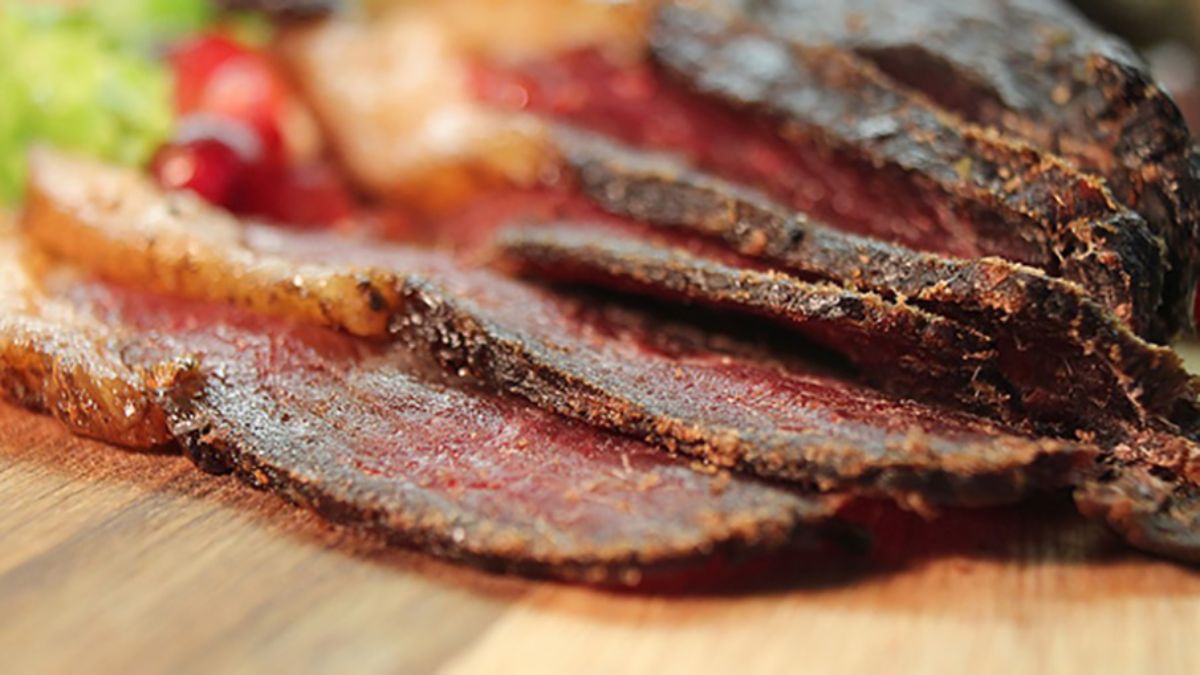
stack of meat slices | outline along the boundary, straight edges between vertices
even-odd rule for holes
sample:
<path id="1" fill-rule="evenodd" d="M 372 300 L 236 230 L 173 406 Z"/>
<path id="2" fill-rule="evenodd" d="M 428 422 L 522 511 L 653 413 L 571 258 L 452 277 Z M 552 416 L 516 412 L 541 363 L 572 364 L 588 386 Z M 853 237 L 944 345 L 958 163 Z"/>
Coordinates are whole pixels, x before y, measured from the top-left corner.
<path id="1" fill-rule="evenodd" d="M 490 3 L 404 3 L 382 20 L 337 17 L 289 31 L 279 45 L 348 171 L 364 189 L 422 211 L 446 249 L 382 240 L 378 232 L 343 235 L 236 221 L 186 195 L 163 194 L 140 175 L 49 152 L 34 155 L 21 237 L 9 236 L 11 266 L 23 280 L 4 309 L 2 382 L 11 398 L 54 414 L 81 432 L 129 445 L 178 441 L 202 468 L 230 472 L 328 515 L 446 555 L 525 570 L 602 580 L 696 559 L 716 550 L 761 550 L 821 541 L 844 526 L 846 500 L 882 498 L 921 512 L 1009 503 L 1043 490 L 1074 487 L 1077 504 L 1140 548 L 1190 562 L 1200 562 L 1200 451 L 1196 385 L 1162 340 L 1187 324 L 1196 261 L 1195 164 L 1179 115 L 1130 55 L 1065 9 L 1016 1 L 963 3 L 913 15 L 882 0 L 620 3 L 509 1 L 496 4 L 588 18 L 535 41 L 461 24 L 469 15 L 492 21 Z"/>

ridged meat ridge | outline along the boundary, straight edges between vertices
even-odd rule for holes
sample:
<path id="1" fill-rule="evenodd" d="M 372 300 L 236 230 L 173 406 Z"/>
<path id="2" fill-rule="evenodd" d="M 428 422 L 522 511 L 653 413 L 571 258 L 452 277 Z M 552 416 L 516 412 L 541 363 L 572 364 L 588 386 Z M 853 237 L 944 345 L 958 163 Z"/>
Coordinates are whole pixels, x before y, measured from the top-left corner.
<path id="1" fill-rule="evenodd" d="M 81 204 L 58 204 L 52 212 L 80 214 L 74 222 L 59 222 L 56 237 L 87 236 L 94 246 L 54 252 L 104 275 L 112 253 L 142 260 L 127 267 L 143 271 L 143 278 L 121 280 L 203 299 L 248 296 L 250 307 L 263 308 L 254 285 L 230 291 L 259 268 L 254 256 L 314 265 L 382 279 L 392 275 L 397 303 L 386 308 L 397 338 L 432 352 L 453 373 L 461 369 L 498 389 L 516 393 L 549 410 L 649 440 L 668 449 L 689 453 L 722 467 L 744 467 L 766 475 L 868 494 L 888 495 L 910 503 L 984 504 L 1015 500 L 1033 490 L 1064 485 L 1092 451 L 1077 444 L 1023 436 L 1002 425 L 973 416 L 894 397 L 799 363 L 789 365 L 751 353 L 692 349 L 682 352 L 659 345 L 654 327 L 623 327 L 570 301 L 485 270 L 466 269 L 440 254 L 376 242 L 357 242 L 319 233 L 297 235 L 265 227 L 248 228 L 236 238 L 242 248 L 207 247 L 197 235 L 188 267 L 176 264 L 170 249 L 159 248 L 156 226 L 172 232 L 173 220 L 95 218 Z M 48 179 L 115 185 L 120 182 L 93 181 L 96 171 L 118 171 L 60 157 L 44 160 L 34 175 L 34 192 Z M 199 275 L 211 256 L 225 273 L 221 286 L 204 287 L 176 278 Z M 25 223 L 40 243 L 50 238 L 34 221 L 39 211 L 30 211 Z M 138 213 L 160 213 L 163 194 L 140 205 Z M 105 204 L 113 195 L 80 190 Z M 245 271 L 229 267 L 231 259 L 248 266 Z"/>
<path id="2" fill-rule="evenodd" d="M 107 285 L 73 282 L 55 290 L 107 322 L 123 326 L 137 336 L 123 354 L 133 364 L 175 353 L 195 354 L 199 367 L 165 387 L 161 398 L 172 432 L 198 466 L 213 472 L 230 472 L 254 487 L 275 492 L 334 521 L 375 531 L 395 542 L 484 566 L 598 582 L 627 581 L 645 569 L 687 562 L 716 551 L 764 551 L 783 546 L 816 545 L 824 521 L 831 520 L 842 499 L 804 494 L 728 473 L 694 471 L 688 463 L 643 444 L 537 410 L 516 398 L 486 392 L 401 349 L 304 324 L 254 315 L 221 305 L 198 303 Z"/>
<path id="3" fill-rule="evenodd" d="M 1166 243 L 1170 261 L 1163 318 L 1169 331 L 1192 326 L 1190 297 L 1197 275 L 1197 248 L 1192 244 L 1200 234 L 1200 172 L 1187 127 L 1175 103 L 1152 78 L 1147 67 L 1121 39 L 1102 33 L 1061 0 L 937 0 L 917 4 L 895 0 L 774 0 L 749 2 L 738 0 L 739 9 L 782 39 L 834 45 L 869 59 L 893 79 L 926 94 L 941 105 L 973 121 L 1002 129 L 1068 158 L 1105 177 L 1119 199 L 1140 212 Z"/>
<path id="4" fill-rule="evenodd" d="M 517 227 L 502 232 L 497 241 L 507 261 L 526 274 L 555 281 L 591 284 L 668 300 L 680 301 L 767 318 L 847 357 L 874 385 L 923 400 L 954 403 L 1004 419 L 1010 416 L 1009 395 L 996 370 L 995 354 L 989 339 L 970 328 L 906 304 L 888 301 L 881 296 L 827 283 L 807 283 L 782 272 L 751 270 L 707 247 L 697 252 L 695 242 L 663 241 L 632 225 L 578 221 Z"/>
<path id="5" fill-rule="evenodd" d="M 1125 423 L 1189 429 L 1196 421 L 1197 385 L 1172 350 L 1143 341 L 1089 296 L 1081 287 L 1030 267 L 995 258 L 964 260 L 930 254 L 838 231 L 804 215 L 791 212 L 761 194 L 693 170 L 676 158 L 631 151 L 610 142 L 576 134 L 559 134 L 564 163 L 572 169 L 581 189 L 606 210 L 641 222 L 712 238 L 743 254 L 809 279 L 823 279 L 906 301 L 931 312 L 961 320 L 994 340 L 1003 374 L 1016 393 L 1022 412 L 1052 430 L 1069 435 L 1077 430 L 1107 432 Z"/>

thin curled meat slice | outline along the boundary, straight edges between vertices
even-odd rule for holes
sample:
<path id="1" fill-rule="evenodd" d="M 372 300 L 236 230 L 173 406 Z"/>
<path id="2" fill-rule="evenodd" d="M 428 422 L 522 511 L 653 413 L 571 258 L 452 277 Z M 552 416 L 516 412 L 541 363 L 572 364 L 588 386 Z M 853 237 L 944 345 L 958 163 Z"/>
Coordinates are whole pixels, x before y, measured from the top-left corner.
<path id="1" fill-rule="evenodd" d="M 973 121 L 1005 130 L 1073 161 L 1105 177 L 1119 199 L 1139 211 L 1166 243 L 1170 261 L 1163 318 L 1169 331 L 1192 326 L 1190 296 L 1197 276 L 1197 248 L 1191 244 L 1200 234 L 1200 164 L 1191 148 L 1190 132 L 1173 100 L 1153 79 L 1147 66 L 1124 41 L 1101 31 L 1061 0 L 939 0 L 917 3 L 894 0 L 738 0 L 738 9 L 781 39 L 834 45 L 870 60 L 893 80 L 923 92 L 937 103 Z"/>
<path id="2" fill-rule="evenodd" d="M 783 273 L 758 270 L 712 246 L 697 247 L 698 242 L 662 241 L 636 226 L 588 221 L 576 221 L 507 229 L 497 237 L 505 259 L 527 274 L 551 280 L 593 284 L 660 298 L 695 303 L 767 318 L 849 358 L 863 375 L 879 387 L 927 401 L 951 402 L 1003 418 L 1010 414 L 1007 387 L 999 378 L 990 340 L 968 327 L 907 305 L 832 284 L 805 282 Z"/>
<path id="3" fill-rule="evenodd" d="M 573 171 L 582 191 L 607 211 L 643 222 L 714 238 L 742 254 L 811 279 L 824 279 L 907 301 L 935 313 L 960 320 L 992 338 L 999 355 L 1001 373 L 1014 388 L 1021 411 L 1051 431 L 1069 436 L 1077 430 L 1111 432 L 1128 422 L 1187 429 L 1196 423 L 1197 386 L 1173 351 L 1138 338 L 1078 286 L 1029 267 L 994 258 L 966 260 L 928 254 L 835 230 L 805 215 L 794 213 L 756 192 L 695 171 L 675 158 L 631 151 L 606 141 L 572 134 L 560 137 L 564 161 Z"/>
<path id="4" fill-rule="evenodd" d="M 75 220 L 58 220 L 54 233 L 32 221 L 39 211 L 26 213 L 26 226 L 39 243 L 76 264 L 152 288 L 209 299 L 243 298 L 253 307 L 289 314 L 295 305 L 272 306 L 259 297 L 259 259 L 284 266 L 287 261 L 382 280 L 392 278 L 380 297 L 397 299 L 385 309 L 396 337 L 419 349 L 430 350 L 451 373 L 461 370 L 498 389 L 518 394 L 547 409 L 693 455 L 723 467 L 745 467 L 764 475 L 814 484 L 822 488 L 893 497 L 909 504 L 980 504 L 1012 501 L 1034 490 L 1065 485 L 1093 449 L 1074 443 L 1028 436 L 1000 423 L 886 394 L 807 363 L 785 363 L 755 351 L 720 349 L 716 337 L 685 349 L 660 342 L 666 327 L 628 326 L 570 300 L 483 269 L 468 269 L 444 254 L 374 241 L 357 241 L 319 232 L 299 234 L 261 225 L 234 232 L 219 246 L 206 233 L 188 238 L 195 229 L 163 210 L 164 196 L 148 187 L 140 204 L 124 204 L 132 218 L 114 219 L 81 203 L 57 204 L 51 213 L 72 213 Z M 57 156 L 33 172 L 35 191 L 50 177 L 90 182 L 93 173 L 119 171 Z M 209 262 L 226 273 L 215 286 L 202 286 L 179 278 L 200 275 Z M 298 296 L 319 292 L 328 278 L 295 277 Z M 96 187 L 121 181 L 96 181 L 92 189 L 75 192 L 107 205 L 113 197 Z M 190 252 L 185 264 L 159 241 L 174 241 Z M 88 249 L 58 245 L 63 237 L 91 240 Z M 139 258 L 124 269 L 112 270 L 111 259 Z M 309 321 L 311 313 L 299 310 L 296 317 Z M 130 278 L 127 269 L 138 270 L 141 278 Z"/>

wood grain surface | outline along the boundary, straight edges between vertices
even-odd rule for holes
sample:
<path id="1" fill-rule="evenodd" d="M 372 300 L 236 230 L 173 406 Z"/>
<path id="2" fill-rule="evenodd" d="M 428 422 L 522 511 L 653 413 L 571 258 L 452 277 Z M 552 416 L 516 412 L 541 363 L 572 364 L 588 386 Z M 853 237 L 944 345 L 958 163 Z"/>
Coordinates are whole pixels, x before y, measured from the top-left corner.
<path id="1" fill-rule="evenodd" d="M 681 595 L 650 595 L 596 590 L 489 575 L 376 544 L 229 479 L 201 474 L 179 455 L 131 453 L 69 436 L 51 420 L 0 406 L 0 673 L 261 673 L 770 673 L 1200 673 L 1200 572 L 1131 553 L 1100 527 L 1077 518 L 1065 498 L 1048 498 L 1034 505 L 927 525 L 899 533 L 896 554 L 884 569 L 798 569 L 783 581 L 740 592 Z M 971 544 L 946 546 L 939 532 L 960 531 Z"/>

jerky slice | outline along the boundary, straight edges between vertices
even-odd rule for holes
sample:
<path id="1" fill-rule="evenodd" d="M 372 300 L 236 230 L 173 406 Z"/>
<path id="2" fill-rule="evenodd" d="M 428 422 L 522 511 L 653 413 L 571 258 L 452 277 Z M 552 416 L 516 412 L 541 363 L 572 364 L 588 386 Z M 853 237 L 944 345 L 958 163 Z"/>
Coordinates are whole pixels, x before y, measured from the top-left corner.
<path id="1" fill-rule="evenodd" d="M 1073 283 L 1048 276 L 1038 270 L 993 258 L 962 260 L 923 253 L 834 230 L 803 215 L 791 213 L 757 193 L 688 169 L 676 160 L 664 156 L 630 152 L 611 143 L 573 135 L 560 143 L 583 191 L 608 211 L 640 221 L 715 237 L 746 256 L 765 260 L 808 278 L 826 279 L 890 297 L 894 295 L 937 314 L 958 319 L 995 338 L 1004 377 L 1016 388 L 1023 411 L 1055 432 L 1070 435 L 1076 430 L 1115 431 L 1125 422 L 1190 428 L 1196 421 L 1196 385 L 1174 352 L 1139 339 Z"/>
<path id="2" fill-rule="evenodd" d="M 255 308 L 269 306 L 256 296 L 269 286 L 257 285 L 258 260 L 286 261 L 382 279 L 394 274 L 396 305 L 388 307 L 397 336 L 419 348 L 430 349 L 452 373 L 461 369 L 499 389 L 519 394 L 545 408 L 700 457 L 722 467 L 745 467 L 766 475 L 896 498 L 911 503 L 983 504 L 1015 500 L 1034 490 L 1063 485 L 1090 449 L 1072 443 L 1024 436 L 1003 425 L 973 416 L 894 397 L 802 363 L 786 364 L 753 350 L 721 348 L 717 337 L 662 343 L 667 332 L 660 326 L 627 325 L 574 302 L 484 270 L 470 270 L 435 252 L 373 242 L 357 242 L 322 233 L 297 234 L 265 227 L 243 229 L 216 246 L 204 236 L 186 237 L 196 229 L 165 214 L 162 195 L 148 187 L 141 204 L 127 204 L 131 220 L 113 220 L 83 203 L 60 204 L 52 211 L 78 214 L 75 221 L 59 221 L 58 236 L 86 236 L 97 245 L 87 250 L 66 250 L 72 262 L 104 272 L 110 256 L 141 259 L 130 267 L 147 273 L 138 283 L 206 298 L 245 297 Z M 91 182 L 95 172 L 120 172 L 58 157 L 53 172 L 34 171 L 33 190 L 42 190 L 39 178 Z M 226 272 L 219 287 L 204 287 L 175 277 L 208 274 L 196 269 L 211 264 Z M 190 265 L 178 265 L 170 250 L 154 245 L 163 238 L 188 244 Z M 107 204 L 115 197 L 92 187 L 78 192 Z M 27 221 L 29 229 L 45 242 L 47 229 Z M 298 286 L 305 290 L 309 281 L 300 276 Z"/>
<path id="3" fill-rule="evenodd" d="M 922 91 L 941 105 L 973 121 L 1009 131 L 1104 176 L 1122 202 L 1138 210 L 1166 243 L 1170 264 L 1166 287 L 1166 317 L 1172 329 L 1191 326 L 1189 297 L 1197 276 L 1197 248 L 1191 244 L 1200 236 L 1200 175 L 1186 125 L 1175 102 L 1152 78 L 1148 68 L 1124 41 L 1100 31 L 1060 0 L 938 0 L 916 3 L 893 0 L 757 0 L 737 3 L 739 10 L 781 39 L 816 44 L 834 44 L 871 60 L 892 79 Z"/>
<path id="4" fill-rule="evenodd" d="M 998 376 L 990 341 L 970 328 L 901 303 L 890 302 L 877 295 L 824 283 L 807 283 L 783 273 L 759 271 L 709 251 L 699 254 L 647 236 L 634 227 L 588 222 L 574 222 L 548 226 L 531 226 L 503 232 L 499 242 L 506 256 L 526 272 L 554 280 L 600 284 L 662 298 L 694 302 L 769 318 L 847 357 L 877 385 L 925 400 L 954 402 L 1004 418 L 1009 414 L 1006 386 Z"/>
<path id="5" fill-rule="evenodd" d="M 927 199 L 944 198 L 954 209 L 969 209 L 981 255 L 997 255 L 1029 263 L 1079 283 L 1139 332 L 1147 330 L 1161 300 L 1164 266 L 1162 245 L 1140 217 L 1118 205 L 1102 183 L 1058 159 L 962 122 L 909 92 L 893 87 L 869 64 L 840 50 L 780 42 L 753 24 L 738 21 L 721 2 L 687 4 L 669 3 L 660 13 L 652 35 L 652 50 L 662 66 L 700 92 L 776 121 L 781 136 L 795 146 L 814 145 L 857 155 L 864 164 L 884 171 L 898 169 L 911 177 L 911 188 Z M 1040 259 L 1022 251 L 1021 239 L 1045 254 Z M 963 235 L 947 229 L 949 238 Z"/>
<path id="6" fill-rule="evenodd" d="M 1068 479 L 1081 453 L 1073 444 L 1020 436 L 1005 426 L 965 414 L 890 396 L 801 363 L 786 363 L 712 333 L 700 333 L 581 301 L 557 298 L 493 278 L 442 275 L 433 280 L 410 277 L 405 287 L 406 309 L 395 326 L 399 336 L 417 347 L 432 345 L 436 357 L 450 370 L 464 370 L 495 387 L 518 393 L 545 408 L 637 436 L 722 466 L 743 467 L 763 475 L 815 484 L 821 488 L 891 496 L 918 507 L 928 503 L 974 505 L 1005 502 Z"/>

